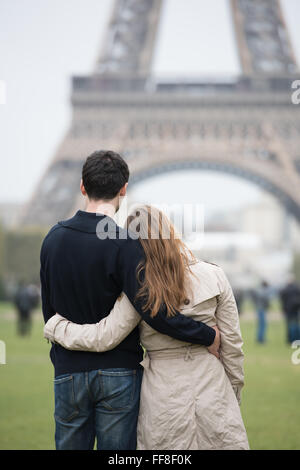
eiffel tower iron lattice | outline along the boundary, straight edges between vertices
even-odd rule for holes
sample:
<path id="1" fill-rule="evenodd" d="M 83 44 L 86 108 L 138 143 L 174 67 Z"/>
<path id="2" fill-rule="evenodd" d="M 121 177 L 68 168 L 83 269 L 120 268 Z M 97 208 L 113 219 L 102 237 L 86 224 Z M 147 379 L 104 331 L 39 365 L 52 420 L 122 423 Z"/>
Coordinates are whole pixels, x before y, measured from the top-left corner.
<path id="1" fill-rule="evenodd" d="M 73 77 L 72 107 L 73 113 L 71 126 L 24 213 L 22 221 L 26 224 L 50 225 L 70 215 L 81 203 L 78 188 L 82 164 L 87 155 L 96 149 L 113 149 L 120 152 L 128 162 L 131 172 L 131 185 L 155 174 L 189 168 L 203 168 L 234 174 L 253 182 L 277 197 L 290 213 L 300 222 L 300 107 L 291 103 L 291 84 L 297 76 L 298 69 L 278 0 L 230 0 L 242 72 L 239 77 L 231 82 L 155 82 L 151 75 L 151 64 L 163 0 L 116 0 L 103 48 L 94 70 L 89 76 Z"/>

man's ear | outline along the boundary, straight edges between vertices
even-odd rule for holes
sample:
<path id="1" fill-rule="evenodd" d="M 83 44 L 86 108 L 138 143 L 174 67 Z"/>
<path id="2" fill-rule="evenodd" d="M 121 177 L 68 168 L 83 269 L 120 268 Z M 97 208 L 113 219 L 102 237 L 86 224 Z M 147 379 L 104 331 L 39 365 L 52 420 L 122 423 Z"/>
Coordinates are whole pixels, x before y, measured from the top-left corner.
<path id="1" fill-rule="evenodd" d="M 125 197 L 127 189 L 128 183 L 126 183 L 121 189 L 119 194 L 121 197 Z"/>
<path id="2" fill-rule="evenodd" d="M 87 194 L 84 186 L 83 183 L 82 179 L 81 178 L 80 186 L 81 194 L 82 192 L 83 196 L 87 196 Z"/>

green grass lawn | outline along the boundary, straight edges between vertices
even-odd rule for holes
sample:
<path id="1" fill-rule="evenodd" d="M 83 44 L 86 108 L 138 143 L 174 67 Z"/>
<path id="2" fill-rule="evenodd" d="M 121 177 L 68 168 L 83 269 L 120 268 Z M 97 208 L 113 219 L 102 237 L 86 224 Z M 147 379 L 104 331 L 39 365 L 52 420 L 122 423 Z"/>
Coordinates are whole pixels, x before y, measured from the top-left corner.
<path id="1" fill-rule="evenodd" d="M 42 319 L 35 319 L 31 338 L 20 338 L 16 336 L 15 322 L 11 317 L 12 310 L 10 304 L 0 304 L 0 340 L 5 340 L 7 352 L 7 365 L 0 365 L 0 449 L 54 449 L 53 394 L 53 370 L 49 358 L 49 346 L 42 336 Z M 300 409 L 299 405 L 300 387 L 300 365 L 293 365 L 291 361 L 292 349 L 285 344 L 285 330 L 283 322 L 275 320 L 269 323 L 267 344 L 262 346 L 254 343 L 255 324 L 248 314 L 241 322 L 245 346 L 245 375 L 246 383 L 242 398 L 242 411 L 250 443 L 251 449 L 300 449 Z"/>

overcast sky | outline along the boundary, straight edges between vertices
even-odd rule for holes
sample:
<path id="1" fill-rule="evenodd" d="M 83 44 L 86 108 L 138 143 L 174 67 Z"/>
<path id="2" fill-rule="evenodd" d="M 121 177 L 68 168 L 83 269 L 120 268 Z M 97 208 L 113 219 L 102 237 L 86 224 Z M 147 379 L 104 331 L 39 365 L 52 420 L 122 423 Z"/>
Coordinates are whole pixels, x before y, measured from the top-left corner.
<path id="1" fill-rule="evenodd" d="M 70 76 L 78 74 L 88 74 L 93 68 L 100 48 L 113 0 L 0 0 L 0 80 L 6 81 L 7 103 L 0 105 L 0 202 L 27 200 L 32 192 L 69 125 L 71 114 L 70 99 Z M 235 46 L 229 7 L 227 0 L 165 0 L 153 68 L 154 75 L 161 77 L 216 76 L 236 75 L 239 71 L 239 63 Z M 185 186 L 191 188 L 197 186 L 198 191 L 190 189 L 189 200 L 201 199 L 198 190 L 205 194 L 212 205 L 217 205 L 219 196 L 215 192 L 216 185 L 228 188 L 226 201 L 229 206 L 235 204 L 237 190 L 239 194 L 239 202 L 256 199 L 258 192 L 252 186 L 230 177 L 205 173 L 193 174 L 186 172 L 166 178 L 159 178 L 136 189 L 135 194 L 139 197 L 160 191 L 162 200 L 166 200 Z M 282 0 L 283 9 L 297 57 L 300 64 L 300 0 Z"/>

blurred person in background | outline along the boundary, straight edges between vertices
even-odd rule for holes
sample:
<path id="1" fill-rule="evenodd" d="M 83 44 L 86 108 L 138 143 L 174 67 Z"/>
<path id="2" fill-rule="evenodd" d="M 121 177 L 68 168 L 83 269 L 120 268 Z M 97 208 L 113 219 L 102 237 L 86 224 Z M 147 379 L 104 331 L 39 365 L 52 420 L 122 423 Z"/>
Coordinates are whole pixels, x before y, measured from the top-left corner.
<path id="1" fill-rule="evenodd" d="M 244 299 L 244 290 L 238 287 L 233 287 L 233 291 L 235 300 L 236 302 L 239 315 L 242 313 L 242 306 Z"/>
<path id="2" fill-rule="evenodd" d="M 14 300 L 17 311 L 18 316 L 17 325 L 17 333 L 22 336 L 30 335 L 32 326 L 32 310 L 38 306 L 39 300 L 39 293 L 38 289 L 34 284 L 26 285 L 24 281 L 20 281 Z"/>
<path id="3" fill-rule="evenodd" d="M 289 279 L 286 285 L 280 292 L 280 297 L 282 305 L 283 312 L 286 320 L 287 332 L 287 342 L 291 343 L 296 340 L 300 339 L 299 311 L 300 309 L 300 285 L 296 281 L 294 276 L 290 275 Z"/>
<path id="4" fill-rule="evenodd" d="M 260 285 L 257 289 L 251 291 L 251 297 L 256 309 L 257 315 L 257 326 L 256 341 L 261 344 L 265 343 L 266 337 L 267 321 L 266 316 L 270 303 L 270 286 L 264 279 Z"/>

